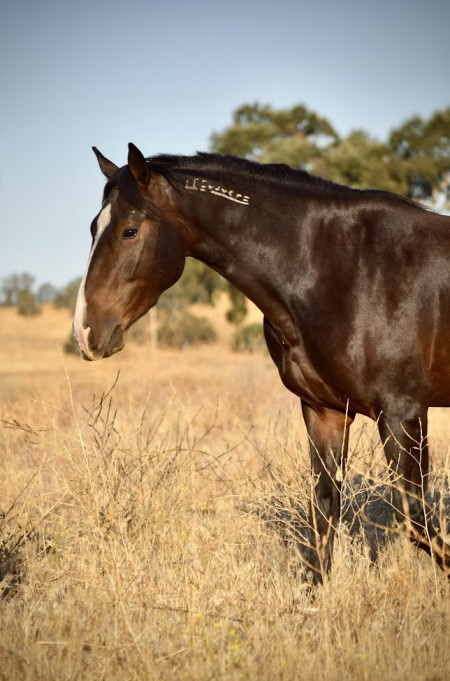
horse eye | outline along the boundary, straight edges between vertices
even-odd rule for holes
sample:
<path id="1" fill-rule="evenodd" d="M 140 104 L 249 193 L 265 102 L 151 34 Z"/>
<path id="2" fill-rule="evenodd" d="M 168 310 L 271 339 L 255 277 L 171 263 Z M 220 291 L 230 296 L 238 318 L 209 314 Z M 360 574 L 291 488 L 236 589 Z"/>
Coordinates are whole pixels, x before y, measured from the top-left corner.
<path id="1" fill-rule="evenodd" d="M 125 239 L 131 239 L 135 238 L 138 232 L 138 230 L 134 228 L 128 228 L 123 231 L 122 238 Z"/>

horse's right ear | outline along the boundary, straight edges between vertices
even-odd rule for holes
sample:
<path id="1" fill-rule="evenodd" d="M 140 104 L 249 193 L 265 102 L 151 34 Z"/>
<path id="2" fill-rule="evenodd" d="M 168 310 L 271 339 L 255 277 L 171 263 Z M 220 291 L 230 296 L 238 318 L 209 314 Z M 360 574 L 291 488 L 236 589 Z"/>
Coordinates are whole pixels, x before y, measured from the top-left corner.
<path id="1" fill-rule="evenodd" d="M 141 189 L 145 189 L 150 178 L 150 173 L 147 166 L 145 158 L 142 153 L 131 141 L 128 146 L 129 150 L 128 157 L 128 165 L 130 170 Z"/>
<path id="2" fill-rule="evenodd" d="M 96 156 L 101 170 L 105 176 L 109 179 L 116 173 L 119 168 L 113 163 L 101 154 L 101 153 L 96 147 L 92 147 L 94 152 Z"/>

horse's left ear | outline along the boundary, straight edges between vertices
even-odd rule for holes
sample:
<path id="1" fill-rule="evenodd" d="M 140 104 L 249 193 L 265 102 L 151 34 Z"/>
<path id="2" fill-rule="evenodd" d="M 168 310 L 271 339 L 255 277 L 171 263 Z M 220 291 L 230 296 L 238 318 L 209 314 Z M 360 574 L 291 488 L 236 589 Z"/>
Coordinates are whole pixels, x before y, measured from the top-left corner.
<path id="1" fill-rule="evenodd" d="M 138 184 L 142 187 L 146 187 L 150 178 L 150 175 L 145 158 L 141 152 L 133 143 L 129 143 L 128 164 L 129 167 Z"/>

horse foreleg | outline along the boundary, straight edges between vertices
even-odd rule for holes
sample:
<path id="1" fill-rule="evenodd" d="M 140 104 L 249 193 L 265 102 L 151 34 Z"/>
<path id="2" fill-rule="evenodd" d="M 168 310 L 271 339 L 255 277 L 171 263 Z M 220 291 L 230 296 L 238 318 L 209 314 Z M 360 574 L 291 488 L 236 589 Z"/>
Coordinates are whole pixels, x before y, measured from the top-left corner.
<path id="1" fill-rule="evenodd" d="M 311 546 L 305 548 L 302 553 L 306 566 L 312 573 L 312 577 L 315 584 L 322 582 L 324 575 L 330 570 L 335 530 L 341 513 L 341 489 L 345 471 L 345 465 L 348 447 L 349 428 L 354 418 L 354 413 L 347 413 L 319 406 L 313 406 L 302 402 L 302 410 L 308 434 L 312 469 L 314 478 L 311 490 L 311 499 L 309 523 L 313 538 Z"/>

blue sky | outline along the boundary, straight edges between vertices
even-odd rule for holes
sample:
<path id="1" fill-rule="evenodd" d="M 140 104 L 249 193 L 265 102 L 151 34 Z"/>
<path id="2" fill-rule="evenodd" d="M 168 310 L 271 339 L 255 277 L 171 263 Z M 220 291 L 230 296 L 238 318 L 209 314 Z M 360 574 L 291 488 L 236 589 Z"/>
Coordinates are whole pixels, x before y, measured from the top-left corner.
<path id="1" fill-rule="evenodd" d="M 0 279 L 10 273 L 28 271 L 41 283 L 47 280 L 60 287 L 83 273 L 90 245 L 89 226 L 100 205 L 103 179 L 91 149 L 93 144 L 120 166 L 126 161 L 127 142 L 134 141 L 147 156 L 161 152 L 189 154 L 208 149 L 211 132 L 223 130 L 231 121 L 232 112 L 242 104 L 257 101 L 284 108 L 301 102 L 329 119 L 342 136 L 359 127 L 381 140 L 414 113 L 426 117 L 450 105 L 450 0 L 351 0 L 314 2 L 301 0 L 229 0 L 222 2 L 166 0 L 15 0 L 0 6 L 0 79 L 1 107 L 0 144 Z"/>

